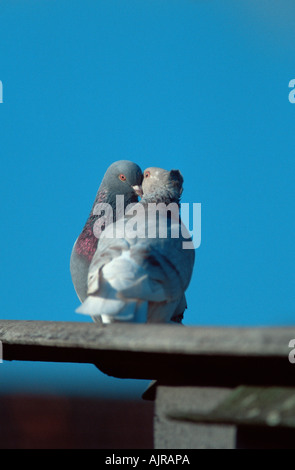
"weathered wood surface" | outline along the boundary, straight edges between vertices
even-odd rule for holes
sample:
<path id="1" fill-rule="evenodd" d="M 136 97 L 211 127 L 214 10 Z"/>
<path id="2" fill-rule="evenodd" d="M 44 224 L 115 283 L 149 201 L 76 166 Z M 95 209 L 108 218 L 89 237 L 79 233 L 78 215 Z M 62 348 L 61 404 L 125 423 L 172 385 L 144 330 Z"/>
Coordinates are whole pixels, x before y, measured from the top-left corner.
<path id="1" fill-rule="evenodd" d="M 202 384 L 235 386 L 244 383 L 261 384 L 295 384 L 295 365 L 288 362 L 288 355 L 290 351 L 289 343 L 295 336 L 295 327 L 285 328 L 242 328 L 186 327 L 165 325 L 114 324 L 103 326 L 92 323 L 0 320 L 0 339 L 3 345 L 3 359 L 58 362 L 77 362 L 94 363 L 105 373 L 118 377 L 149 379 L 156 379 L 169 382 L 198 383 Z"/>
<path id="2" fill-rule="evenodd" d="M 242 426 L 269 427 L 278 428 L 295 428 L 295 388 L 291 387 L 270 387 L 240 386 L 230 393 L 226 397 L 220 404 L 208 412 L 204 411 L 195 413 L 193 410 L 181 410 L 181 403 L 178 403 L 178 409 L 168 413 L 168 417 L 179 421 L 212 424 L 220 424 Z"/>
<path id="3" fill-rule="evenodd" d="M 286 358 L 290 350 L 289 343 L 291 339 L 295 338 L 295 327 L 258 327 L 253 328 L 217 327 L 185 327 L 173 325 L 153 324 L 144 325 L 131 323 L 103 325 L 92 323 L 40 321 L 0 320 L 0 340 L 5 344 L 44 345 L 54 347 L 73 347 L 100 350 L 121 350 L 151 352 L 175 352 L 183 354 L 203 354 L 213 356 L 219 355 L 278 356 Z"/>
<path id="4" fill-rule="evenodd" d="M 158 385 L 155 406 L 154 433 L 155 449 L 234 449 L 236 440 L 236 427 L 228 425 L 225 426 L 211 423 L 198 423 L 190 419 L 182 419 L 183 415 L 191 417 L 193 415 L 207 415 L 222 402 L 225 400 L 232 390 L 218 387 L 190 386 L 183 386 L 180 384 L 177 386 Z M 181 419 L 170 419 L 175 415 L 176 411 L 181 412 Z"/>

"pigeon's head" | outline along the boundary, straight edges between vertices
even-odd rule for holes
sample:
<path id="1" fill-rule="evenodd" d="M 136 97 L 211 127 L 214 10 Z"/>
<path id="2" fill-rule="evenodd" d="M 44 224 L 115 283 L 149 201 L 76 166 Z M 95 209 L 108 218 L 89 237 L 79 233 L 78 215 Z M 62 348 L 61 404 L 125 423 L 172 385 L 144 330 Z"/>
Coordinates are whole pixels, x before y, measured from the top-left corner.
<path id="1" fill-rule="evenodd" d="M 105 174 L 101 186 L 106 189 L 109 194 L 118 195 L 124 195 L 126 199 L 126 202 L 133 202 L 137 201 L 137 196 L 142 196 L 142 172 L 139 166 L 131 161 L 125 160 L 119 160 L 110 165 Z"/>
<path id="2" fill-rule="evenodd" d="M 183 179 L 182 175 L 179 170 L 174 170 L 168 171 L 164 169 L 155 167 L 150 167 L 145 170 L 143 174 L 142 190 L 144 196 L 155 194 L 163 193 L 165 192 L 171 195 L 171 199 L 179 200 L 183 191 Z"/>

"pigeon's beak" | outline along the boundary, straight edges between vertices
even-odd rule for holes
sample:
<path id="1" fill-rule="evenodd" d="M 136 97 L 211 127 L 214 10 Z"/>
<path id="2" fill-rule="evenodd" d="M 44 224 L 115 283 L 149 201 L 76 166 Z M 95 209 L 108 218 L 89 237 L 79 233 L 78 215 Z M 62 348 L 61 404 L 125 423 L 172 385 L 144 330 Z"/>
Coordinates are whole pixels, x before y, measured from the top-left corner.
<path id="1" fill-rule="evenodd" d="M 132 186 L 132 187 L 134 191 L 138 196 L 142 197 L 143 194 L 142 187 L 143 186 L 136 185 Z"/>

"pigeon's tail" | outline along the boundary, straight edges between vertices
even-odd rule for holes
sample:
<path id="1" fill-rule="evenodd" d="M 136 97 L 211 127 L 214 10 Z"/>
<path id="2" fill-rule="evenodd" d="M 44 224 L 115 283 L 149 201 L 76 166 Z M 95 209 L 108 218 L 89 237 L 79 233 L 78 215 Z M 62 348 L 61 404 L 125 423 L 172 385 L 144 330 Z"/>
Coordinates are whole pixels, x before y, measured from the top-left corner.
<path id="1" fill-rule="evenodd" d="M 120 300 L 108 299 L 92 295 L 91 294 L 75 312 L 90 315 L 95 322 L 107 324 L 107 323 L 118 322 L 122 321 L 127 322 L 146 323 L 147 319 L 148 306 L 148 302 L 133 300 L 122 301 Z"/>
<path id="2" fill-rule="evenodd" d="M 126 321 L 142 323 L 147 321 L 148 302 L 145 299 L 134 296 L 126 298 L 121 296 L 120 293 L 134 284 L 134 280 L 141 272 L 141 268 L 124 253 L 123 255 L 114 259 L 102 268 L 99 280 L 99 288 L 94 294 L 88 294 L 88 296 L 76 312 L 89 315 L 98 322 L 109 323 L 116 321 Z"/>

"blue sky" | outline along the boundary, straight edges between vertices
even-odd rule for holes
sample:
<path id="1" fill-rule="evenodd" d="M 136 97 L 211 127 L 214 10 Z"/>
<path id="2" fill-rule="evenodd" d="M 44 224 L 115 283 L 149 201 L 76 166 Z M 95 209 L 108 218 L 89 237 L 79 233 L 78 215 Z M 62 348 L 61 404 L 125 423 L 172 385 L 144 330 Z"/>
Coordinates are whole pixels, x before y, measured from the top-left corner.
<path id="1" fill-rule="evenodd" d="M 186 325 L 294 325 L 295 313 L 294 282 L 294 139 L 295 105 L 288 101 L 288 82 L 295 77 L 294 56 L 294 1 L 221 1 L 98 0 L 20 1 L 2 0 L 0 7 L 0 79 L 3 84 L 3 102 L 0 106 L 0 146 L 2 166 L 1 201 L 2 319 L 87 321 L 73 312 L 78 304 L 69 273 L 69 259 L 72 246 L 84 223 L 105 170 L 116 159 L 129 159 L 138 163 L 143 169 L 151 165 L 180 169 L 184 177 L 183 202 L 200 202 L 202 206 L 202 243 L 196 254 L 195 270 L 187 295 L 189 306 L 185 321 Z M 4 363 L 0 367 L 4 389 L 65 390 L 80 392 L 136 393 L 144 384 L 107 378 L 90 366 L 17 363 Z"/>

